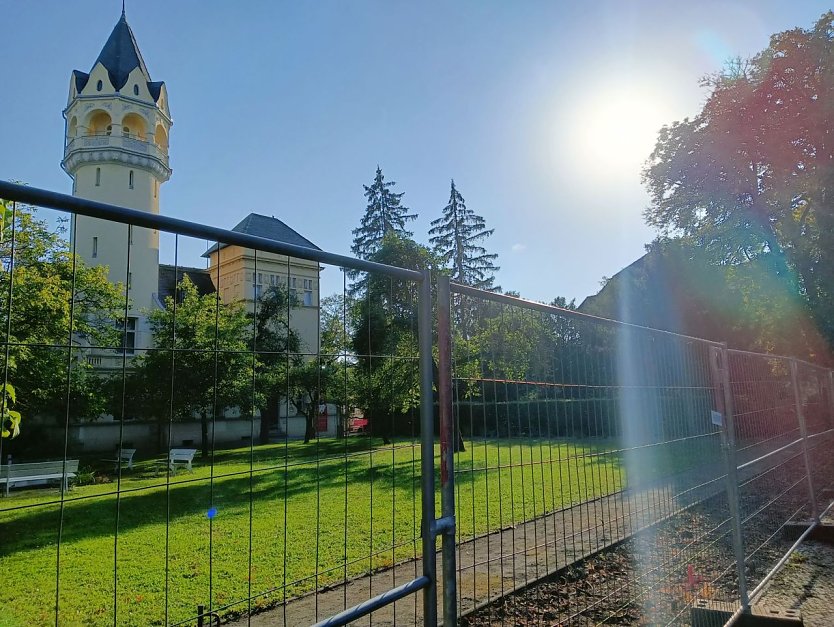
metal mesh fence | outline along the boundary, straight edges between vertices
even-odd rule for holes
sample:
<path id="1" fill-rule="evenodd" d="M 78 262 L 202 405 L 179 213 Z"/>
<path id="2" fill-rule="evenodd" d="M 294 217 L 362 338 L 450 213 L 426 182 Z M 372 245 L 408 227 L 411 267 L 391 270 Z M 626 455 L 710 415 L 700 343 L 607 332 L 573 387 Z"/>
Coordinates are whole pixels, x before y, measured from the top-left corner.
<path id="1" fill-rule="evenodd" d="M 37 208 L 17 202 L 3 232 L 0 313 L 3 333 L 2 376 L 17 394 L 3 398 L 4 408 L 21 411 L 20 436 L 1 439 L 0 570 L 8 584 L 0 595 L 0 623 L 14 625 L 56 624 L 187 625 L 244 617 L 272 607 L 272 624 L 313 624 L 387 593 L 404 598 L 379 611 L 377 620 L 422 621 L 425 603 L 413 593 L 432 586 L 433 559 L 419 559 L 434 540 L 420 528 L 425 504 L 433 520 L 433 475 L 420 465 L 434 466 L 429 364 L 419 341 L 430 340 L 430 306 L 424 272 L 336 258 L 315 249 L 299 250 L 266 240 L 205 239 L 197 225 L 131 223 L 131 212 L 104 219 Z M 326 299 L 319 297 L 322 273 L 339 275 L 340 291 Z M 197 251 L 210 259 L 204 269 L 182 263 Z M 157 265 L 160 232 L 170 263 Z M 433 591 L 425 602 L 434 608 Z"/>
<path id="2" fill-rule="evenodd" d="M 455 488 L 457 522 L 457 613 L 466 624 L 514 624 L 521 622 L 556 624 L 723 624 L 741 601 L 767 575 L 791 545 L 781 534 L 787 522 L 807 519 L 812 511 L 803 445 L 808 442 L 811 472 L 822 503 L 830 472 L 823 467 L 832 408 L 829 371 L 789 359 L 731 351 L 716 343 L 596 318 L 565 309 L 451 285 L 452 409 L 456 433 Z M 797 415 L 800 406 L 810 438 L 806 441 Z M 719 611 L 695 616 L 693 606 Z M 797 368 L 798 384 L 791 382 L 791 367 Z M 740 581 L 739 563 L 746 565 Z"/>
<path id="3" fill-rule="evenodd" d="M 821 504 L 827 505 L 832 499 L 823 492 L 831 482 L 830 454 L 831 402 L 830 371 L 798 360 L 730 350 L 728 354 L 729 382 L 732 391 L 736 444 L 738 453 L 739 511 L 747 583 L 752 598 L 760 592 L 773 567 L 790 548 L 794 540 L 785 530 L 786 525 L 819 518 Z"/>
<path id="4" fill-rule="evenodd" d="M 221 619 L 242 626 L 264 610 L 270 624 L 437 624 L 438 591 L 443 590 L 445 624 L 721 624 L 739 606 L 755 598 L 794 542 L 783 533 L 791 523 L 815 520 L 833 500 L 834 388 L 831 371 L 793 359 L 726 349 L 724 345 L 456 285 L 440 276 L 434 295 L 427 270 L 356 260 L 308 248 L 0 183 L 0 195 L 40 205 L 13 204 L 0 239 L 0 330 L 3 334 L 1 409 L 4 428 L 22 430 L 17 438 L 0 438 L 0 573 L 5 581 L 26 582 L 27 595 L 10 585 L 0 587 L 0 624 L 206 625 Z M 719 611 L 696 621 L 693 608 L 705 606 Z M 201 253 L 208 259 L 203 269 L 186 262 Z M 322 298 L 322 276 L 338 289 Z M 158 263 L 160 248 L 171 263 Z"/>

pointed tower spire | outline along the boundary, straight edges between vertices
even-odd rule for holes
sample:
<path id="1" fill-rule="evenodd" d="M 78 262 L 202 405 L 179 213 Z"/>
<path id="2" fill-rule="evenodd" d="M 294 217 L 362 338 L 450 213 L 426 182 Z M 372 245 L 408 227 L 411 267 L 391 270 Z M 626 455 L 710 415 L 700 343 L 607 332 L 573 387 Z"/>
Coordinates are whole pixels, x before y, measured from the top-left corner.
<path id="1" fill-rule="evenodd" d="M 134 35 L 126 20 L 124 10 L 119 20 L 110 35 L 94 64 L 100 62 L 107 69 L 112 84 L 118 92 L 125 84 L 131 71 L 137 67 L 141 69 L 146 81 L 151 82 L 150 75 L 140 52 Z"/>

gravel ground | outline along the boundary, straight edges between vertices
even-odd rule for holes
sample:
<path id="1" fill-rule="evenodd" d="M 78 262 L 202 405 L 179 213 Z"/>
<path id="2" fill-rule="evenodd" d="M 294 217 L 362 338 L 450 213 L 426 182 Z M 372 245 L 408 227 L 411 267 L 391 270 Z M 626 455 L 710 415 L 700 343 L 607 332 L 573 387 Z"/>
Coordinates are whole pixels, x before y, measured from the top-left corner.
<path id="1" fill-rule="evenodd" d="M 803 542 L 784 567 L 773 579 L 761 596 L 760 603 L 791 609 L 800 609 L 805 627 L 831 627 L 834 623 L 834 545 L 812 541 Z"/>
<path id="2" fill-rule="evenodd" d="M 737 597 L 730 539 L 720 534 L 712 535 L 706 532 L 722 517 L 715 514 L 722 508 L 714 503 L 705 502 L 679 514 L 654 529 L 574 565 L 541 583 L 500 600 L 463 619 L 462 624 L 470 627 L 549 625 L 690 625 L 690 604 L 697 598 L 729 601 Z M 834 626 L 834 547 L 816 542 L 804 543 L 759 599 L 760 604 L 801 610 L 807 626 L 826 627 Z M 753 582 L 758 581 L 786 551 L 792 542 L 772 536 L 749 562 L 748 575 Z M 747 540 L 754 546 L 760 544 L 772 530 L 746 529 Z M 698 550 L 687 550 L 688 545 L 696 546 Z M 701 548 L 710 540 L 708 551 Z"/>

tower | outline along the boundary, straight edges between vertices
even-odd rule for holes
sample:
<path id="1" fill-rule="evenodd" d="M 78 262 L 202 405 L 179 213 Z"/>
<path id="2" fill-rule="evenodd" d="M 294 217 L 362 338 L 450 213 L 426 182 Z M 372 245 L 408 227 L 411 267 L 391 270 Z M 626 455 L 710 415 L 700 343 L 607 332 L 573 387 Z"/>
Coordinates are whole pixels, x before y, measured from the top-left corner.
<path id="1" fill-rule="evenodd" d="M 72 71 L 67 108 L 62 112 L 66 121 L 65 146 L 62 167 L 73 179 L 73 196 L 113 204 L 158 214 L 160 187 L 171 175 L 168 156 L 168 139 L 171 122 L 165 83 L 152 81 L 124 12 L 118 21 L 89 73 Z M 151 346 L 151 338 L 143 312 L 158 306 L 159 236 L 156 230 L 134 227 L 82 216 L 74 216 L 71 230 L 72 244 L 75 251 L 87 265 L 108 265 L 110 281 L 124 284 L 128 291 L 129 309 L 125 342 L 128 351 Z M 107 367 L 100 356 L 94 358 L 95 365 Z"/>

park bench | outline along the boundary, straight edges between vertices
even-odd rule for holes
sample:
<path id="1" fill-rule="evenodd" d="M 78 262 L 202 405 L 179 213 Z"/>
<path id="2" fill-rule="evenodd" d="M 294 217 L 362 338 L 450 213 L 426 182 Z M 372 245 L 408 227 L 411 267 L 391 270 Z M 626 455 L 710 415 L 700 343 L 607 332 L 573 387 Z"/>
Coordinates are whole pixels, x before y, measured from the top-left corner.
<path id="1" fill-rule="evenodd" d="M 9 454 L 7 465 L 0 465 L 0 483 L 5 483 L 5 495 L 8 496 L 10 488 L 14 483 L 41 483 L 53 480 L 61 480 L 65 491 L 69 489 L 69 479 L 75 477 L 78 470 L 79 460 L 65 460 L 38 462 L 12 463 L 12 458 Z"/>
<path id="2" fill-rule="evenodd" d="M 136 452 L 136 448 L 124 448 L 119 450 L 115 458 L 104 459 L 103 461 L 113 463 L 116 471 L 118 471 L 121 464 L 127 463 L 126 469 L 131 470 L 133 467 L 133 458 Z"/>
<path id="3" fill-rule="evenodd" d="M 192 470 L 192 462 L 197 450 L 195 449 L 175 448 L 170 450 L 168 458 L 168 464 L 171 471 L 175 471 L 177 464 L 185 465 L 188 470 Z"/>

